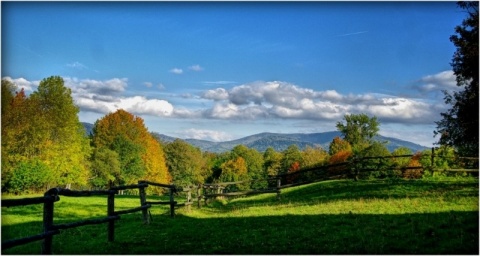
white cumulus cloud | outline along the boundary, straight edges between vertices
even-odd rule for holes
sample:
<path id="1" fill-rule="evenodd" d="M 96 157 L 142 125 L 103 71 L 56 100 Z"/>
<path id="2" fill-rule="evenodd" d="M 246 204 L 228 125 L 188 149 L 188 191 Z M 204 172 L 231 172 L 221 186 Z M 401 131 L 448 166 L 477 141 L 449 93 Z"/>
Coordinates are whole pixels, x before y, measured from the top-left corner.
<path id="1" fill-rule="evenodd" d="M 182 74 L 183 72 L 183 70 L 178 68 L 174 68 L 168 71 L 171 73 L 178 74 Z"/>
<path id="2" fill-rule="evenodd" d="M 276 81 L 265 82 L 258 81 L 252 83 L 236 86 L 230 89 L 220 88 L 205 91 L 199 95 L 204 99 L 211 100 L 215 102 L 211 108 L 204 109 L 202 113 L 203 117 L 218 119 L 247 119 L 252 120 L 269 118 L 335 121 L 341 120 L 345 114 L 353 114 L 364 113 L 377 116 L 381 120 L 396 123 L 432 123 L 441 111 L 441 106 L 432 105 L 424 100 L 372 93 L 343 95 L 335 90 L 316 91 L 311 89 L 300 87 L 286 82 Z"/>
<path id="3" fill-rule="evenodd" d="M 452 69 L 447 71 L 443 71 L 439 73 L 422 77 L 418 82 L 416 88 L 422 92 L 438 91 L 442 90 L 446 90 L 450 91 L 453 90 L 457 90 L 461 89 L 456 85 L 456 77 Z"/>
<path id="4" fill-rule="evenodd" d="M 200 71 L 203 71 L 204 69 L 204 68 L 197 64 L 197 65 L 190 66 L 189 69 L 193 71 L 198 71 L 196 72 Z"/>
<path id="5" fill-rule="evenodd" d="M 184 130 L 176 133 L 181 137 L 186 139 L 190 138 L 192 139 L 207 140 L 216 142 L 223 141 L 227 141 L 232 139 L 232 136 L 225 132 L 221 131 L 210 130 L 196 129 L 191 128 L 191 129 Z"/>
<path id="6" fill-rule="evenodd" d="M 14 79 L 8 76 L 1 78 L 12 83 L 18 88 L 15 88 L 19 91 L 22 89 L 27 93 L 33 92 L 38 86 L 40 82 L 41 81 L 28 81 L 27 79 L 23 78 L 18 78 Z"/>

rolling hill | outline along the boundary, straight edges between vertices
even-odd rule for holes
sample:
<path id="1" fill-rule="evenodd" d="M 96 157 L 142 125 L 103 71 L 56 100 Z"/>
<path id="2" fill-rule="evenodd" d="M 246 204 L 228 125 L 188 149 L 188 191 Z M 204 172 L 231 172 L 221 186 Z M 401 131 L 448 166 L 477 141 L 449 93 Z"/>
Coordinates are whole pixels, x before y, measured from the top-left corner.
<path id="1" fill-rule="evenodd" d="M 200 148 L 203 151 L 208 151 L 217 153 L 229 151 L 238 145 L 244 145 L 250 148 L 254 148 L 260 152 L 264 152 L 268 147 L 272 147 L 277 151 L 283 151 L 293 144 L 297 145 L 302 150 L 308 146 L 313 147 L 319 146 L 327 150 L 328 150 L 329 145 L 336 136 L 341 136 L 341 133 L 337 131 L 331 131 L 329 132 L 303 134 L 305 133 L 294 133 L 290 134 L 274 133 L 261 133 L 248 136 L 238 139 L 230 141 L 218 142 L 194 139 L 182 139 L 185 141 L 196 147 Z M 378 135 L 375 139 L 379 141 L 387 141 L 387 148 L 391 151 L 399 147 L 405 147 L 410 148 L 413 152 L 422 151 L 429 148 L 411 142 L 389 137 L 379 136 Z M 164 142 L 172 142 L 177 138 L 154 132 L 151 133 L 158 139 Z M 93 124 L 82 122 L 87 135 L 92 132 Z"/>

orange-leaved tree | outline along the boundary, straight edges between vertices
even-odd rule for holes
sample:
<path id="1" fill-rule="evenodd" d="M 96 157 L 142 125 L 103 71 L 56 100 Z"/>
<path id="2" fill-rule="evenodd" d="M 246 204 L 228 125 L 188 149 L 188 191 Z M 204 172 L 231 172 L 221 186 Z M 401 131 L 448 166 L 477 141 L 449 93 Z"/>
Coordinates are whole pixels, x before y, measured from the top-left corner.
<path id="1" fill-rule="evenodd" d="M 299 177 L 299 174 L 297 173 L 300 169 L 300 163 L 298 162 L 294 162 L 288 170 L 286 178 L 287 182 L 287 184 L 292 184 L 296 182 Z"/>
<path id="2" fill-rule="evenodd" d="M 111 113 L 96 121 L 93 130 L 92 140 L 93 146 L 97 149 L 102 148 L 106 148 L 117 153 L 120 164 L 120 173 L 109 175 L 109 177 L 115 176 L 114 184 L 129 184 L 136 183 L 138 180 L 143 179 L 159 183 L 168 183 L 172 180 L 167 169 L 163 149 L 157 140 L 148 131 L 144 124 L 143 119 L 124 110 L 120 109 L 113 113 Z M 93 172 L 99 166 L 92 166 Z M 105 180 L 105 186 L 110 181 Z"/>
<path id="3" fill-rule="evenodd" d="M 416 179 L 421 178 L 423 174 L 423 170 L 422 165 L 420 162 L 422 155 L 421 153 L 417 153 L 413 155 L 408 164 L 407 167 L 416 167 L 416 169 L 408 169 L 403 173 L 403 177 L 405 178 L 412 179 Z"/>

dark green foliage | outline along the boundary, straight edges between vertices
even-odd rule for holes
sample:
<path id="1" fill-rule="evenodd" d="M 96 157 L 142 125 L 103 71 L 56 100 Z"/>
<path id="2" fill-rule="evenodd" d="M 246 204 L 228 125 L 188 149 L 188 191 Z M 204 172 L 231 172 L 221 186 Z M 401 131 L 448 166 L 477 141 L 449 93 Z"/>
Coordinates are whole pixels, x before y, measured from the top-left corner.
<path id="1" fill-rule="evenodd" d="M 395 176 L 394 175 L 391 168 L 392 164 L 392 160 L 387 158 L 383 159 L 366 159 L 362 160 L 356 164 L 355 168 L 369 170 L 361 173 L 360 177 L 365 178 L 383 178 Z M 390 154 L 384 143 L 377 142 L 373 142 L 366 148 L 363 151 L 356 155 L 357 158 L 361 158 L 389 156 Z"/>
<path id="2" fill-rule="evenodd" d="M 302 154 L 299 148 L 295 145 L 290 145 L 286 150 L 282 152 L 283 156 L 282 161 L 281 167 L 282 165 L 282 169 L 280 174 L 286 173 L 295 163 L 299 163 L 301 169 L 303 163 Z"/>
<path id="3" fill-rule="evenodd" d="M 203 183 L 207 177 L 208 173 L 206 171 L 206 162 L 199 148 L 197 148 L 180 139 L 177 139 L 172 142 L 164 145 L 165 156 L 168 169 L 172 177 L 172 182 L 177 185 L 186 185 Z"/>
<path id="4" fill-rule="evenodd" d="M 111 146 L 113 151 L 117 152 L 119 157 L 120 167 L 120 171 L 121 175 L 118 180 L 118 184 L 122 185 L 134 183 L 145 174 L 145 168 L 143 162 L 141 158 L 141 154 L 144 149 L 140 145 L 136 144 L 129 140 L 121 136 L 116 136 Z"/>
<path id="5" fill-rule="evenodd" d="M 231 152 L 232 156 L 236 157 L 240 157 L 244 159 L 247 169 L 248 179 L 253 180 L 265 179 L 267 177 L 267 173 L 263 167 L 264 163 L 263 155 L 256 150 L 252 148 L 252 149 L 247 147 L 243 145 L 237 145 Z M 261 182 L 257 182 L 250 184 L 250 188 L 255 189 L 262 188 L 266 188 L 268 182 L 265 181 Z"/>
<path id="6" fill-rule="evenodd" d="M 354 154 L 358 153 L 369 146 L 379 130 L 379 125 L 380 125 L 375 116 L 371 118 L 365 114 L 353 114 L 349 115 L 344 115 L 345 123 L 339 121 L 336 126 L 338 130 L 343 134 L 345 141 L 349 142 L 352 147 Z"/>
<path id="7" fill-rule="evenodd" d="M 479 132 L 479 54 L 478 42 L 479 38 L 478 29 L 479 24 L 478 13 L 478 1 L 472 1 L 470 2 L 459 2 L 458 5 L 467 12 L 467 18 L 458 26 L 454 29 L 456 34 L 451 36 L 450 39 L 456 48 L 451 65 L 456 76 L 457 84 L 463 90 L 452 93 L 444 90 L 445 98 L 445 103 L 452 106 L 447 112 L 441 113 L 443 119 L 437 122 L 437 129 L 433 134 L 440 135 L 439 144 L 444 145 L 454 146 L 462 156 L 478 156 Z"/>
<path id="8" fill-rule="evenodd" d="M 104 147 L 100 148 L 95 148 L 92 158 L 92 178 L 90 182 L 95 188 L 107 188 L 110 181 L 115 181 L 120 178 L 120 166 L 119 157 L 118 153 L 114 151 Z"/>
<path id="9" fill-rule="evenodd" d="M 37 159 L 32 159 L 32 160 L 20 162 L 14 169 L 11 177 L 6 185 L 7 190 L 12 193 L 19 194 L 27 192 L 42 192 L 47 189 L 47 184 L 52 180 L 53 176 L 51 171 L 48 166 L 43 163 Z"/>

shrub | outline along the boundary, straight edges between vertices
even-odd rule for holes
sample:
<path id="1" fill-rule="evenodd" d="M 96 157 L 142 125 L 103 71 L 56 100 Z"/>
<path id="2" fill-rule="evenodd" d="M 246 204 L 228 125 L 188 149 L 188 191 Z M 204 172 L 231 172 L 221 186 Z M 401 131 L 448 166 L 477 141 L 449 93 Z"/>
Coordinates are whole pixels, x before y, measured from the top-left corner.
<path id="1" fill-rule="evenodd" d="M 8 191 L 16 194 L 20 194 L 32 192 L 36 192 L 43 191 L 52 177 L 51 171 L 47 165 L 37 159 L 33 159 L 35 160 L 22 161 L 14 168 L 12 176 L 7 185 Z"/>
<path id="2" fill-rule="evenodd" d="M 409 179 L 418 179 L 422 177 L 423 173 L 423 168 L 418 168 L 420 169 L 408 169 L 403 173 L 403 177 Z M 419 153 L 415 154 L 414 155 L 410 160 L 407 167 L 422 167 L 422 165 L 420 162 L 421 154 Z"/>

